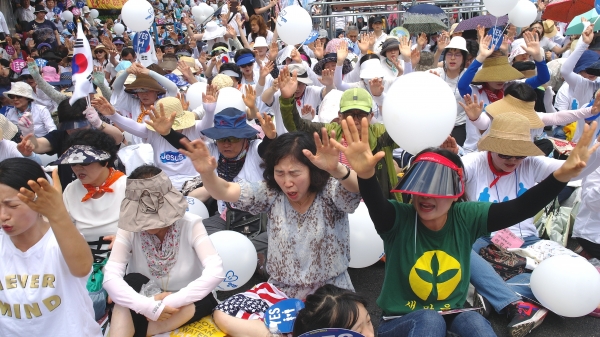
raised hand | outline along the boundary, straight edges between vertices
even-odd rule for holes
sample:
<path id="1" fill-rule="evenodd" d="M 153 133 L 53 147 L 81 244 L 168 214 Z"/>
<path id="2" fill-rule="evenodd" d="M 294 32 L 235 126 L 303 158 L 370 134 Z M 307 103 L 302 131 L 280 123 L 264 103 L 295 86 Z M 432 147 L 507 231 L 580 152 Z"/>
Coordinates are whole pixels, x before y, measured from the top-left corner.
<path id="1" fill-rule="evenodd" d="M 103 122 L 99 117 L 98 113 L 94 107 L 90 106 L 86 108 L 83 113 L 86 118 L 92 127 L 93 127 L 97 129 L 101 127 Z"/>
<path id="2" fill-rule="evenodd" d="M 596 129 L 597 124 L 596 120 L 589 125 L 585 124 L 584 127 L 584 131 L 575 148 L 571 152 L 568 157 L 560 168 L 553 173 L 556 179 L 562 182 L 567 182 L 576 177 L 577 177 L 586 166 L 591 155 L 597 150 L 600 145 L 600 141 L 591 147 L 590 146 L 594 138 L 594 134 Z"/>
<path id="3" fill-rule="evenodd" d="M 540 44 L 539 37 L 537 33 L 527 31 L 523 33 L 523 38 L 527 46 L 523 49 L 537 61 L 541 61 L 542 59 Z"/>
<path id="4" fill-rule="evenodd" d="M 178 100 L 179 99 L 181 104 L 184 111 L 188 111 L 190 103 L 189 105 L 189 103 L 186 99 L 184 94 L 182 93 L 178 93 L 177 96 Z M 189 67 L 188 68 L 189 70 Z"/>
<path id="5" fill-rule="evenodd" d="M 485 35 L 485 27 L 481 26 L 478 25 L 476 29 L 477 34 L 478 38 L 478 41 L 482 42 L 481 41 Z"/>
<path id="6" fill-rule="evenodd" d="M 313 51 L 317 59 L 322 59 L 324 56 L 324 44 L 318 38 L 314 43 L 314 49 Z"/>
<path id="7" fill-rule="evenodd" d="M 22 202 L 26 204 L 29 208 L 51 220 L 51 223 L 57 220 L 62 220 L 58 217 L 64 216 L 67 212 L 66 208 L 63 201 L 61 184 L 57 168 L 52 173 L 53 186 L 45 178 L 38 178 L 37 181 L 29 180 L 27 184 L 28 184 L 31 190 L 21 187 L 17 196 Z"/>
<path id="8" fill-rule="evenodd" d="M 362 36 L 358 42 L 358 46 L 361 52 L 361 54 L 365 55 L 367 54 L 370 47 L 370 42 L 369 35 L 368 33 L 364 33 L 360 35 Z"/>
<path id="9" fill-rule="evenodd" d="M 337 66 L 343 66 L 344 63 L 348 55 L 348 49 L 347 42 L 343 40 L 338 46 L 337 51 Z"/>
<path id="10" fill-rule="evenodd" d="M 369 79 L 369 83 L 371 91 L 372 96 L 378 97 L 381 96 L 384 90 L 383 79 L 381 78 L 374 78 L 370 80 Z"/>
<path id="11" fill-rule="evenodd" d="M 592 43 L 594 37 L 593 26 L 595 26 L 590 24 L 584 30 L 581 36 L 581 39 L 582 37 L 584 43 L 588 44 L 588 45 Z M 589 21 L 585 18 L 582 17 L 581 20 L 584 25 L 585 25 L 587 21 L 589 23 Z"/>
<path id="12" fill-rule="evenodd" d="M 279 50 L 277 42 L 274 38 L 269 48 L 268 57 L 268 59 L 274 62 L 277 60 L 278 48 Z"/>
<path id="13" fill-rule="evenodd" d="M 199 139 L 197 139 L 191 142 L 187 139 L 183 138 L 181 142 L 185 149 L 180 149 L 179 152 L 186 156 L 191 160 L 193 165 L 196 170 L 200 175 L 213 173 L 217 166 L 217 162 L 203 141 Z"/>
<path id="14" fill-rule="evenodd" d="M 334 83 L 334 71 L 332 70 L 327 69 L 323 69 L 321 78 L 319 78 L 320 83 L 327 87 L 333 87 Z"/>
<path id="15" fill-rule="evenodd" d="M 270 139 L 275 139 L 277 136 L 275 125 L 270 115 L 263 113 L 262 116 L 259 112 L 256 116 L 260 123 L 260 125 L 266 137 Z"/>
<path id="16" fill-rule="evenodd" d="M 298 84 L 297 77 L 297 71 L 294 71 L 291 76 L 287 66 L 281 70 L 278 78 L 279 80 L 279 86 L 282 98 L 290 98 L 294 97 Z"/>
<path id="17" fill-rule="evenodd" d="M 437 43 L 437 48 L 442 50 L 448 46 L 450 42 L 451 39 L 448 32 L 445 31 L 444 30 L 438 38 Z"/>
<path id="18" fill-rule="evenodd" d="M 428 41 L 427 39 L 427 35 L 425 33 L 421 33 L 418 38 L 417 41 L 417 45 L 422 49 L 424 48 Z"/>
<path id="19" fill-rule="evenodd" d="M 207 61 L 207 53 L 203 51 L 202 51 L 199 56 L 198 59 L 201 64 L 205 65 Z"/>
<path id="20" fill-rule="evenodd" d="M 418 49 L 420 48 L 416 48 L 411 51 L 411 63 L 413 66 L 413 67 L 417 65 L 420 61 L 421 55 L 421 51 Z"/>
<path id="21" fill-rule="evenodd" d="M 34 150 L 34 147 L 30 140 L 31 137 L 35 135 L 32 133 L 23 137 L 20 143 L 18 144 L 17 145 L 17 149 L 23 156 L 28 157 L 32 155 Z"/>
<path id="22" fill-rule="evenodd" d="M 242 98 L 246 106 L 250 109 L 255 109 L 256 107 L 256 94 L 254 89 L 251 84 L 250 86 L 248 83 L 245 87 L 245 94 L 242 95 Z"/>
<path id="23" fill-rule="evenodd" d="M 302 63 L 302 59 L 300 54 L 297 49 L 293 48 L 290 54 L 290 57 L 294 63 L 300 64 Z"/>
<path id="24" fill-rule="evenodd" d="M 408 38 L 409 37 L 404 36 L 400 38 L 400 53 L 405 62 L 407 62 L 411 61 L 411 56 L 412 52 L 410 42 Z"/>
<path id="25" fill-rule="evenodd" d="M 227 30 L 227 34 L 231 36 L 232 38 L 237 36 L 237 34 L 233 26 L 229 25 L 227 25 L 226 32 Z"/>
<path id="26" fill-rule="evenodd" d="M 164 54 L 162 50 L 162 49 L 157 47 L 156 49 L 155 47 L 155 53 L 157 57 L 157 59 L 159 62 L 162 61 Z"/>
<path id="27" fill-rule="evenodd" d="M 446 140 L 439 147 L 450 151 L 455 154 L 458 154 L 459 150 L 458 144 L 457 143 L 454 137 L 450 136 L 448 136 Z"/>
<path id="28" fill-rule="evenodd" d="M 168 116 L 165 112 L 162 102 L 159 106 L 159 111 L 157 112 L 154 106 L 151 106 L 148 115 L 150 119 L 145 121 L 146 124 L 152 127 L 155 131 L 161 135 L 165 136 L 169 134 L 175 120 L 176 112 L 171 112 Z"/>
<path id="29" fill-rule="evenodd" d="M 476 121 L 480 116 L 483 111 L 484 106 L 483 101 L 478 101 L 477 95 L 474 93 L 472 98 L 471 95 L 468 94 L 464 96 L 464 103 L 460 101 L 458 103 L 464 110 L 468 118 L 472 121 Z"/>
<path id="30" fill-rule="evenodd" d="M 33 119 L 31 112 L 25 112 L 18 120 L 18 121 L 17 125 L 22 134 L 22 135 L 26 135 L 33 134 L 34 132 L 34 124 L 32 119 Z"/>
<path id="31" fill-rule="evenodd" d="M 97 96 L 91 101 L 91 105 L 99 112 L 103 115 L 105 116 L 109 116 L 115 114 L 116 112 L 115 108 L 111 105 L 109 101 L 105 98 L 101 96 Z"/>
<path id="32" fill-rule="evenodd" d="M 206 92 L 202 94 L 202 97 L 203 103 L 208 104 L 216 103 L 218 96 L 218 91 L 215 85 L 207 85 L 206 90 Z"/>
<path id="33" fill-rule="evenodd" d="M 344 146 L 332 138 L 330 140 L 338 150 L 342 152 L 345 156 L 353 170 L 357 173 L 358 177 L 364 179 L 370 179 L 375 173 L 375 168 L 377 164 L 385 155 L 384 151 L 380 151 L 374 155 L 369 144 L 368 125 L 368 121 L 366 117 L 361 120 L 361 130 L 360 135 L 352 117 L 346 119 L 341 121 L 345 139 L 348 145 Z"/>
<path id="34" fill-rule="evenodd" d="M 478 53 L 477 60 L 482 63 L 487 59 L 487 57 L 491 56 L 494 51 L 494 48 L 490 46 L 490 45 L 492 41 L 492 36 L 490 35 L 485 35 L 481 40 L 479 44 L 479 55 Z"/>
<path id="35" fill-rule="evenodd" d="M 331 131 L 330 135 L 327 134 L 327 130 L 323 127 L 321 130 L 321 139 L 316 131 L 313 135 L 317 150 L 315 155 L 306 149 L 302 150 L 303 154 L 316 166 L 320 169 L 329 172 L 335 171 L 337 169 L 339 162 L 339 150 L 330 141 L 329 137 L 335 140 L 336 136 L 335 131 Z"/>
<path id="36" fill-rule="evenodd" d="M 271 61 L 268 62 L 264 65 L 261 64 L 263 63 L 259 61 L 258 63 L 259 67 L 259 77 L 262 78 L 266 78 L 271 72 L 274 68 L 274 63 Z"/>
<path id="37" fill-rule="evenodd" d="M 311 120 L 314 119 L 316 112 L 314 108 L 310 105 L 309 104 L 305 104 L 302 108 L 301 111 L 301 115 L 303 119 Z"/>

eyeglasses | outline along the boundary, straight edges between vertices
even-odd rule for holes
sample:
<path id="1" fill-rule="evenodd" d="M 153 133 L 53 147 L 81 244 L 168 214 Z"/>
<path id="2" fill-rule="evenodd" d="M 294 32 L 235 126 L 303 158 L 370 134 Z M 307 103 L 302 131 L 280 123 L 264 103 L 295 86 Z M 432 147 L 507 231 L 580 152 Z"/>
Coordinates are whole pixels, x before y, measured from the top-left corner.
<path id="1" fill-rule="evenodd" d="M 522 160 L 528 157 L 526 156 L 512 156 L 500 154 L 497 154 L 499 158 L 506 160 L 512 159 L 513 158 L 517 160 Z"/>
<path id="2" fill-rule="evenodd" d="M 25 97 L 21 96 L 14 95 L 10 94 L 12 95 L 8 95 L 8 98 L 13 99 L 11 100 L 18 99 L 25 99 Z"/>
<path id="3" fill-rule="evenodd" d="M 254 62 L 252 62 L 247 64 L 241 65 L 238 67 L 243 68 L 252 67 L 254 64 Z"/>
<path id="4" fill-rule="evenodd" d="M 95 50 L 94 53 L 97 54 L 102 53 L 105 51 L 103 50 Z"/>
<path id="5" fill-rule="evenodd" d="M 237 143 L 241 141 L 242 140 L 241 138 L 231 137 L 227 137 L 225 138 L 217 139 L 216 142 L 218 143 L 222 143 L 229 142 L 233 144 L 233 143 Z"/>
<path id="6" fill-rule="evenodd" d="M 92 163 L 79 163 L 77 164 L 69 164 L 71 168 L 72 167 L 77 166 L 77 165 L 85 167 L 90 165 Z"/>
<path id="7" fill-rule="evenodd" d="M 369 113 L 364 112 L 351 111 L 347 111 L 342 113 L 342 115 L 345 117 L 343 118 L 352 117 L 355 119 L 361 120 L 369 116 Z"/>
<path id="8" fill-rule="evenodd" d="M 447 58 L 451 59 L 452 58 L 460 58 L 462 57 L 462 53 L 448 53 L 446 54 Z"/>

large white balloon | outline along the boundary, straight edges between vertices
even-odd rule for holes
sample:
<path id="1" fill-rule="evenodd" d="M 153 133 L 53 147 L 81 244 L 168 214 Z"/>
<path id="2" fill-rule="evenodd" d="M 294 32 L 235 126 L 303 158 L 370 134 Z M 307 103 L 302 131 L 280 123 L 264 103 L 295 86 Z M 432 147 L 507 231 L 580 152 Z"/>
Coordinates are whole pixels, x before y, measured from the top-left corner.
<path id="1" fill-rule="evenodd" d="M 61 15 L 62 19 L 68 22 L 72 22 L 73 20 L 73 16 L 72 12 L 68 11 L 63 11 Z"/>
<path id="2" fill-rule="evenodd" d="M 491 14 L 497 17 L 503 16 L 509 13 L 515 6 L 519 0 L 482 0 L 485 6 L 487 11 Z"/>
<path id="3" fill-rule="evenodd" d="M 416 154 L 425 148 L 440 146 L 450 134 L 454 126 L 457 112 L 455 96 L 452 90 L 439 76 L 426 72 L 413 72 L 398 78 L 389 89 L 383 104 L 383 121 L 388 133 L 401 148 L 412 154 Z M 430 95 L 435 92 L 435 99 Z"/>
<path id="4" fill-rule="evenodd" d="M 202 94 L 206 93 L 207 83 L 203 82 L 196 82 L 189 87 L 186 93 L 186 99 L 190 105 L 189 108 L 191 112 L 198 107 L 202 105 Z"/>
<path id="5" fill-rule="evenodd" d="M 526 27 L 532 24 L 536 20 L 537 16 L 537 10 L 535 5 L 531 2 L 527 0 L 519 0 L 515 7 L 508 13 L 509 21 L 511 23 L 517 27 Z"/>
<path id="6" fill-rule="evenodd" d="M 584 258 L 562 255 L 558 255 L 547 259 L 541 262 L 534 270 L 531 276 L 530 282 L 530 286 L 537 300 L 545 307 L 559 315 L 567 317 L 580 317 L 588 314 L 597 308 L 600 303 L 600 274 L 597 269 Z"/>
<path id="7" fill-rule="evenodd" d="M 257 263 L 257 255 L 255 247 L 247 237 L 235 231 L 220 231 L 210 235 L 209 237 L 222 260 L 225 273 L 225 279 L 217 286 L 216 290 L 223 291 L 235 290 L 249 281 L 255 271 Z"/>
<path id="8" fill-rule="evenodd" d="M 232 107 L 242 111 L 246 113 L 246 106 L 243 100 L 241 91 L 238 90 L 232 87 L 226 87 L 219 90 L 219 94 L 217 100 L 215 109 L 215 113 L 218 113 L 226 108 Z"/>
<path id="9" fill-rule="evenodd" d="M 186 197 L 188 203 L 188 207 L 186 211 L 187 212 L 200 216 L 204 219 L 208 218 L 210 216 L 208 211 L 206 207 L 203 202 L 198 199 L 191 197 Z"/>
<path id="10" fill-rule="evenodd" d="M 213 7 L 212 7 L 205 3 L 202 3 L 198 6 L 201 8 L 202 14 L 208 17 L 209 16 L 213 14 L 215 10 L 214 11 Z"/>
<path id="11" fill-rule="evenodd" d="M 212 4 L 210 5 L 214 10 L 215 11 L 219 8 L 217 4 Z"/>
<path id="12" fill-rule="evenodd" d="M 379 261 L 384 254 L 384 249 L 382 240 L 376 231 L 365 204 L 361 202 L 358 208 L 351 214 L 349 214 L 350 248 L 350 259 L 349 267 L 354 268 L 363 268 L 368 267 Z"/>
<path id="13" fill-rule="evenodd" d="M 98 18 L 99 14 L 98 10 L 96 9 L 91 9 L 90 12 L 90 16 L 94 19 Z"/>
<path id="14" fill-rule="evenodd" d="M 115 34 L 119 36 L 123 34 L 125 30 L 125 29 L 124 25 L 120 23 L 116 23 L 113 27 L 113 30 Z"/>
<path id="15" fill-rule="evenodd" d="M 312 21 L 308 12 L 303 8 L 297 5 L 293 5 L 285 8 L 280 12 L 277 18 L 277 32 L 282 41 L 289 45 L 295 45 L 304 42 L 310 34 L 312 29 Z"/>
<path id="16" fill-rule="evenodd" d="M 142 0 L 128 0 L 123 6 L 121 12 L 122 17 L 123 21 L 128 28 L 135 32 L 140 32 L 149 29 L 154 21 L 154 11 L 151 5 L 148 1 Z"/>
<path id="17" fill-rule="evenodd" d="M 192 7 L 192 14 L 195 18 L 195 16 L 199 16 L 202 15 L 202 7 L 198 5 L 199 6 L 196 6 Z"/>

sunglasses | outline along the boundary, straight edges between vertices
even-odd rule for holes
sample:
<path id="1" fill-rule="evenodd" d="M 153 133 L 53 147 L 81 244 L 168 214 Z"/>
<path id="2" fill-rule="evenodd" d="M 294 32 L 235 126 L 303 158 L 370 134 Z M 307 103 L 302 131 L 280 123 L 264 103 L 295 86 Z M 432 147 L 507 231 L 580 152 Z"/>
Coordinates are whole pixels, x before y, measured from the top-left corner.
<path id="1" fill-rule="evenodd" d="M 241 68 L 245 68 L 252 67 L 254 64 L 254 62 L 253 62 L 246 64 L 238 66 Z"/>
<path id="2" fill-rule="evenodd" d="M 352 117 L 355 119 L 361 120 L 364 118 L 368 117 L 369 113 L 364 112 L 346 111 L 348 112 L 344 112 L 341 114 L 345 117 L 343 118 Z"/>
<path id="3" fill-rule="evenodd" d="M 26 99 L 25 97 L 21 96 L 14 95 L 10 94 L 9 96 L 8 94 L 8 98 L 13 99 L 11 100 L 18 99 Z"/>
<path id="4" fill-rule="evenodd" d="M 96 54 L 103 53 L 106 51 L 102 50 L 95 50 L 94 53 Z"/>
<path id="5" fill-rule="evenodd" d="M 497 154 L 499 158 L 506 160 L 512 159 L 513 158 L 517 160 L 522 160 L 528 157 L 526 156 L 512 156 L 500 154 Z"/>
<path id="6" fill-rule="evenodd" d="M 90 165 L 92 163 L 80 163 L 78 164 L 69 164 L 70 167 L 73 167 L 78 165 L 81 166 L 85 167 Z"/>
<path id="7" fill-rule="evenodd" d="M 242 139 L 234 137 L 230 136 L 232 137 L 228 137 L 219 139 L 216 140 L 217 143 L 226 143 L 224 142 L 236 143 L 240 142 Z"/>

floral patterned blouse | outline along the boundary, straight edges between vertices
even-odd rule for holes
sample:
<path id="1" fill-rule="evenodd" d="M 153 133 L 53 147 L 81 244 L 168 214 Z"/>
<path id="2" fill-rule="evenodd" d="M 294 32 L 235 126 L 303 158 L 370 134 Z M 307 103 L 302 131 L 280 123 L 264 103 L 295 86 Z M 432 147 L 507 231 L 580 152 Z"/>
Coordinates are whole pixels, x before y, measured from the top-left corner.
<path id="1" fill-rule="evenodd" d="M 323 284 L 330 283 L 346 289 L 354 290 L 347 272 L 350 258 L 349 227 L 348 213 L 352 213 L 359 205 L 362 196 L 346 190 L 336 179 L 330 178 L 323 190 L 319 192 L 306 212 L 301 214 L 294 209 L 283 192 L 267 187 L 266 182 L 254 182 L 240 181 L 241 192 L 240 199 L 231 206 L 255 214 L 268 213 L 268 257 L 267 270 L 272 278 L 268 281 L 273 283 L 290 297 L 303 298 Z"/>

